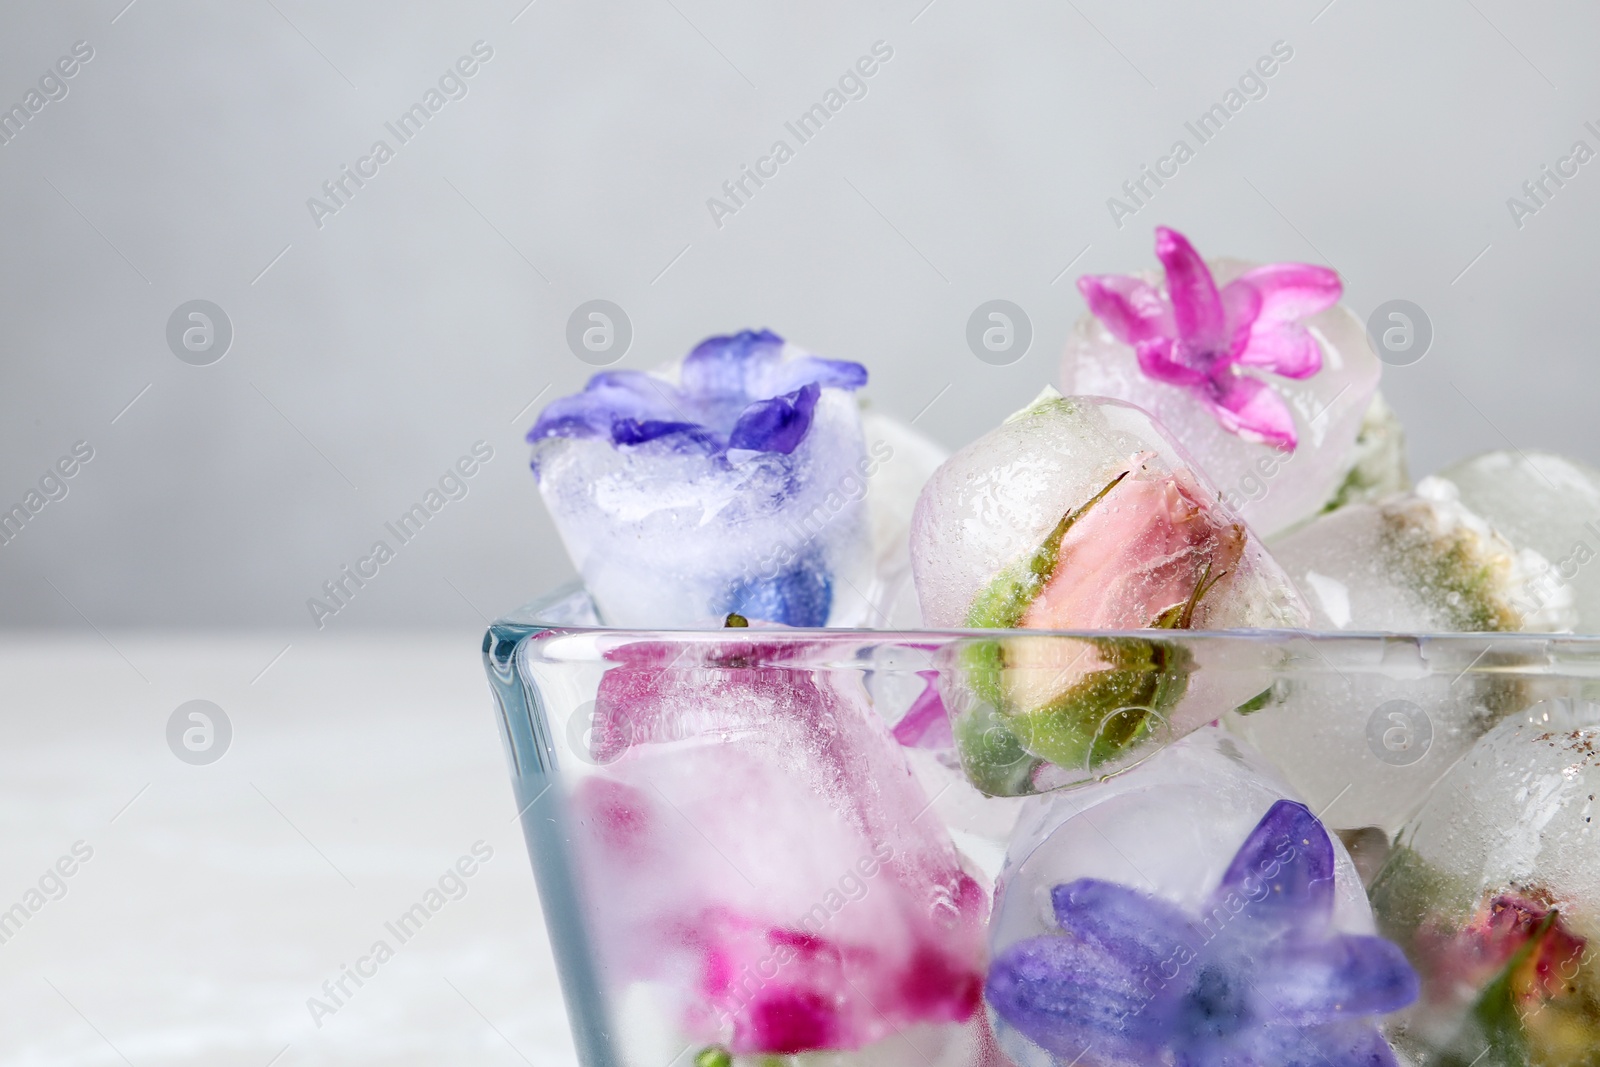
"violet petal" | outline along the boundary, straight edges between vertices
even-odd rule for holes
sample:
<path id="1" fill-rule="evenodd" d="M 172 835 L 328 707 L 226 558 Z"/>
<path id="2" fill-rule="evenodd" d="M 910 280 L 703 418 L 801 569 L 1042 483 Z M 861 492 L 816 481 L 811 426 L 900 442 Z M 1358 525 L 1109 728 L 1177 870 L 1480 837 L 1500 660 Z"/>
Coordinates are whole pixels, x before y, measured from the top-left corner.
<path id="1" fill-rule="evenodd" d="M 750 399 L 751 394 L 748 385 L 752 377 L 780 358 L 783 339 L 767 329 L 756 331 L 745 330 L 732 335 L 710 337 L 700 343 L 682 361 L 681 382 L 684 393 L 715 399 L 730 398 Z"/>
<path id="2" fill-rule="evenodd" d="M 1311 935 L 1323 929 L 1331 918 L 1334 892 L 1334 853 L 1327 831 L 1304 804 L 1280 799 L 1263 817 L 1234 856 L 1212 899 L 1220 903 L 1232 894 L 1249 902 L 1244 913 L 1253 922 L 1273 922 Z"/>
<path id="3" fill-rule="evenodd" d="M 1154 1014 L 1144 1009 L 1148 999 L 1142 984 L 1143 976 L 1130 971 L 1125 960 L 1097 945 L 1064 937 L 1052 936 L 1021 940 L 1002 951 L 991 965 L 984 995 L 997 1014 L 1031 1041 L 1068 1061 L 1092 1047 L 1101 1058 L 1113 1061 L 1151 1062 L 1158 1056 L 1164 1033 Z"/>
<path id="4" fill-rule="evenodd" d="M 1053 887 L 1051 899 L 1058 926 L 1071 935 L 1099 945 L 1123 961 L 1130 971 L 1153 967 L 1174 956 L 1192 940 L 1192 924 L 1184 912 L 1168 902 L 1119 883 L 1086 878 Z"/>
<path id="5" fill-rule="evenodd" d="M 1184 1067 L 1396 1067 L 1396 1060 L 1388 1044 L 1372 1024 L 1350 1023 L 1311 1029 L 1300 1029 L 1286 1024 L 1259 1028 L 1251 1031 L 1239 1041 L 1191 1050 L 1180 1062 Z"/>
<path id="6" fill-rule="evenodd" d="M 728 438 L 729 448 L 790 454 L 801 443 L 810 427 L 815 407 L 820 394 L 820 386 L 812 382 L 791 393 L 752 403 L 741 413 Z"/>
<path id="7" fill-rule="evenodd" d="M 553 401 L 542 412 L 526 438 L 530 443 L 548 437 L 579 437 L 608 435 L 616 418 L 627 418 L 643 421 L 671 419 L 675 413 L 674 403 L 680 398 L 670 383 L 637 371 L 614 371 L 595 374 L 581 392 Z"/>
<path id="8" fill-rule="evenodd" d="M 675 452 L 715 454 L 727 447 L 720 436 L 695 422 L 676 422 L 669 419 L 616 419 L 611 425 L 611 444 L 616 445 L 645 445 L 668 437 Z"/>
<path id="9" fill-rule="evenodd" d="M 1156 227 L 1156 254 L 1164 266 L 1178 337 L 1184 346 L 1213 351 L 1224 349 L 1226 340 L 1224 311 L 1212 276 L 1203 259 L 1183 235 L 1166 227 Z"/>
<path id="10" fill-rule="evenodd" d="M 1391 942 L 1375 936 L 1337 935 L 1312 942 L 1293 937 L 1275 944 L 1258 959 L 1257 986 L 1280 1017 L 1296 1026 L 1311 1026 L 1398 1010 L 1413 1002 L 1419 993 L 1419 978 L 1401 950 Z"/>
<path id="11" fill-rule="evenodd" d="M 751 396 L 774 396 L 795 391 L 805 385 L 815 383 L 823 387 L 839 388 L 853 391 L 865 385 L 869 374 L 864 366 L 855 362 L 825 359 L 814 356 L 803 356 L 782 362 L 768 368 L 751 387 Z"/>

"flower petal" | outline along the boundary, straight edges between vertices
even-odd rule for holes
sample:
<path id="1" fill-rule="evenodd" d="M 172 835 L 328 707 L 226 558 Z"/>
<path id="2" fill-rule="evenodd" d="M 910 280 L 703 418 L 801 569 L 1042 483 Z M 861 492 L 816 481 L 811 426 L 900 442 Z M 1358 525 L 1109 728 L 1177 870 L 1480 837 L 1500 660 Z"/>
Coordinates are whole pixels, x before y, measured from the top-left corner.
<path id="1" fill-rule="evenodd" d="M 1225 348 L 1226 335 L 1224 310 L 1209 268 L 1186 238 L 1175 230 L 1157 226 L 1155 252 L 1165 268 L 1168 289 L 1179 339 L 1188 346 L 1207 351 L 1218 351 Z"/>
<path id="2" fill-rule="evenodd" d="M 671 420 L 638 420 L 630 418 L 620 418 L 613 421 L 611 428 L 611 441 L 618 446 L 635 446 L 662 439 L 674 438 L 671 443 L 675 452 L 699 452 L 709 455 L 722 451 L 727 445 L 720 436 L 698 424 Z"/>
<path id="3" fill-rule="evenodd" d="M 1248 282 L 1262 295 L 1261 317 L 1278 322 L 1303 320 L 1335 304 L 1342 294 L 1342 282 L 1335 270 L 1307 264 L 1281 263 L 1261 266 L 1248 271 L 1237 280 Z"/>
<path id="4" fill-rule="evenodd" d="M 751 380 L 750 387 L 753 396 L 774 396 L 795 391 L 805 385 L 815 383 L 820 386 L 854 390 L 866 385 L 869 374 L 863 365 L 849 361 L 833 360 L 807 355 L 784 361 L 766 369 L 757 380 Z"/>
<path id="5" fill-rule="evenodd" d="M 1164 900 L 1117 883 L 1087 878 L 1053 887 L 1051 897 L 1057 923 L 1066 933 L 1097 945 L 1133 971 L 1153 968 L 1187 948 L 1193 929 L 1189 919 L 1181 910 Z"/>
<path id="6" fill-rule="evenodd" d="M 1265 383 L 1255 378 L 1230 371 L 1212 379 L 1203 387 L 1203 397 L 1223 428 L 1249 441 L 1284 446 L 1292 450 L 1297 444 L 1297 435 L 1292 414 L 1283 399 Z"/>
<path id="7" fill-rule="evenodd" d="M 1373 1025 L 1362 1023 L 1303 1030 L 1286 1024 L 1268 1025 L 1249 1030 L 1233 1041 L 1204 1043 L 1186 1050 L 1178 1062 L 1184 1067 L 1396 1067 L 1396 1060 L 1387 1043 Z"/>
<path id="8" fill-rule="evenodd" d="M 1136 277 L 1121 275 L 1084 275 L 1077 280 L 1077 285 L 1090 310 L 1119 341 L 1132 345 L 1159 338 L 1171 339 L 1177 335 L 1170 309 L 1157 288 Z"/>
<path id="9" fill-rule="evenodd" d="M 1169 384 L 1189 386 L 1203 385 L 1209 378 L 1203 370 L 1193 368 L 1177 359 L 1174 350 L 1176 346 L 1171 339 L 1162 337 L 1140 342 L 1135 345 L 1136 355 L 1141 369 L 1147 377 Z"/>
<path id="10" fill-rule="evenodd" d="M 547 437 L 583 437 L 608 435 L 618 417 L 643 421 L 671 419 L 676 412 L 677 390 L 668 382 L 638 371 L 615 371 L 595 374 L 581 392 L 552 401 L 542 412 L 525 438 L 531 443 Z"/>
<path id="11" fill-rule="evenodd" d="M 1232 894 L 1249 902 L 1243 913 L 1255 922 L 1269 922 L 1289 926 L 1304 934 L 1317 933 L 1331 919 L 1334 885 L 1334 854 L 1328 833 L 1305 805 L 1281 799 L 1272 806 L 1239 848 L 1212 897 L 1219 903 Z"/>
<path id="12" fill-rule="evenodd" d="M 948 712 L 937 687 L 938 671 L 929 670 L 916 673 L 926 681 L 926 686 L 891 730 L 897 742 L 905 748 L 948 749 L 954 746 L 954 738 Z"/>
<path id="13" fill-rule="evenodd" d="M 1223 307 L 1227 342 L 1225 361 L 1234 362 L 1245 349 L 1263 305 L 1263 298 L 1255 286 L 1241 280 L 1235 280 L 1220 291 L 1219 298 Z"/>
<path id="14" fill-rule="evenodd" d="M 1257 988 L 1282 1019 L 1298 1027 L 1316 1026 L 1354 1017 L 1382 1014 L 1403 1008 L 1415 1000 L 1419 992 L 1419 979 L 1400 948 L 1378 936 L 1338 935 L 1309 943 L 1294 937 L 1279 940 L 1257 958 Z"/>
<path id="15" fill-rule="evenodd" d="M 744 330 L 732 335 L 710 337 L 701 342 L 684 358 L 681 369 L 681 383 L 684 393 L 714 400 L 742 398 L 747 401 L 754 398 L 747 387 L 750 379 L 780 358 L 784 339 L 764 328 L 759 331 Z"/>
<path id="16" fill-rule="evenodd" d="M 729 435 L 728 448 L 790 454 L 797 448 L 808 432 L 820 393 L 820 385 L 811 383 L 787 394 L 755 402 L 743 410 Z"/>
<path id="17" fill-rule="evenodd" d="M 1143 986 L 1147 975 L 1130 971 L 1123 960 L 1096 944 L 1063 937 L 1047 936 L 1018 941 L 999 953 L 990 968 L 985 990 L 986 999 L 996 1013 L 1030 1040 L 1065 1060 L 1075 1059 L 1091 1046 L 1099 1059 L 1115 1062 L 1154 1062 L 1167 1035 L 1161 1022 L 1146 1007 L 1150 999 Z"/>
<path id="18" fill-rule="evenodd" d="M 1247 342 L 1237 359 L 1242 365 L 1262 367 L 1286 377 L 1301 379 L 1315 375 L 1322 367 L 1321 347 L 1303 326 L 1303 320 L 1335 304 L 1342 293 L 1342 284 L 1336 272 L 1325 268 L 1302 264 L 1271 264 L 1248 272 L 1232 284 L 1249 284 L 1261 293 L 1262 305 Z"/>
<path id="19" fill-rule="evenodd" d="M 1266 324 L 1258 319 L 1235 361 L 1241 365 L 1263 368 L 1281 376 L 1293 379 L 1310 378 L 1321 370 L 1323 361 L 1321 346 L 1303 326 L 1293 322 Z"/>

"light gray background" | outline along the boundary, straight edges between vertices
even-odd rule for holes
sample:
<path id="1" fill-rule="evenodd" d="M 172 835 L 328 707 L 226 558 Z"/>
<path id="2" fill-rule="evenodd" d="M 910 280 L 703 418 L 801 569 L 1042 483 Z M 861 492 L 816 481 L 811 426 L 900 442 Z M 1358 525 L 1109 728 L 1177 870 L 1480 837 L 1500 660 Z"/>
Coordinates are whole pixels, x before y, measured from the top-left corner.
<path id="1" fill-rule="evenodd" d="M 327 628 L 411 623 L 474 627 L 570 574 L 526 467 L 525 432 L 540 402 L 579 388 L 590 372 L 564 345 L 566 318 L 581 301 L 606 297 L 628 310 L 636 338 L 621 367 L 653 367 L 710 333 L 765 324 L 821 353 L 869 364 L 872 401 L 955 447 L 1055 380 L 1064 333 L 1083 309 L 1073 277 L 1149 266 L 1154 223 L 1179 226 L 1208 254 L 1333 263 L 1359 315 L 1394 297 L 1414 300 L 1432 316 L 1437 339 L 1421 364 L 1389 372 L 1383 388 L 1407 423 L 1415 471 L 1509 442 L 1600 460 L 1593 420 L 1600 162 L 1591 163 L 1519 231 L 1505 201 L 1580 138 L 1600 148 L 1582 122 L 1600 118 L 1599 17 L 1592 8 L 1488 0 L 1151 3 L 918 0 L 751 5 L 704 0 L 454 2 L 437 4 L 112 0 L 97 4 L 8 3 L 0 20 L 0 101 L 9 107 L 80 38 L 96 56 L 0 155 L 0 502 L 8 506 L 80 438 L 96 458 L 0 555 L 0 625 L 276 625 L 317 636 L 305 603 L 480 438 L 496 458 Z M 704 203 L 880 39 L 895 50 L 869 87 L 720 230 Z M 1120 232 L 1105 203 L 1280 39 L 1295 58 Z M 317 228 L 306 204 L 481 38 L 494 58 L 344 209 Z M 963 341 L 968 313 L 992 297 L 1017 301 L 1035 324 L 1033 349 L 1009 368 L 979 363 Z M 208 368 L 180 363 L 164 341 L 168 314 L 194 297 L 222 305 L 237 333 L 228 356 Z"/>

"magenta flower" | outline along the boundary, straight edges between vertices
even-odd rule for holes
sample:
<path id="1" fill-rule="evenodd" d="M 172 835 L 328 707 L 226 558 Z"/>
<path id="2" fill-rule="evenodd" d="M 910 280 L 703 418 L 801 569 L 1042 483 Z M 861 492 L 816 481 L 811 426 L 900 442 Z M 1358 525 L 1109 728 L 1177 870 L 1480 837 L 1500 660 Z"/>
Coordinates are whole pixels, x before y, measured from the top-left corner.
<path id="1" fill-rule="evenodd" d="M 1165 291 L 1137 277 L 1121 275 L 1082 276 L 1077 283 L 1091 311 L 1119 341 L 1134 347 L 1141 371 L 1154 380 L 1189 389 L 1226 430 L 1250 441 L 1294 449 L 1298 440 L 1290 407 L 1266 381 L 1243 372 L 1242 368 L 1259 368 L 1290 379 L 1307 379 L 1322 369 L 1322 349 L 1301 321 L 1335 304 L 1343 291 L 1336 271 L 1306 264 L 1270 264 L 1248 271 L 1219 290 L 1206 263 L 1182 234 L 1165 227 L 1156 227 L 1156 254 L 1166 273 Z"/>
<path id="2" fill-rule="evenodd" d="M 618 999 L 627 983 L 644 982 L 680 1020 L 684 1041 L 744 1057 L 782 1056 L 816 1050 L 855 1050 L 916 1027 L 916 1047 L 953 1037 L 980 1016 L 989 894 L 966 869 L 926 796 L 876 709 L 819 662 L 815 646 L 753 631 L 717 644 L 634 641 L 612 649 L 577 751 L 593 768 L 572 792 L 574 838 L 607 976 Z"/>

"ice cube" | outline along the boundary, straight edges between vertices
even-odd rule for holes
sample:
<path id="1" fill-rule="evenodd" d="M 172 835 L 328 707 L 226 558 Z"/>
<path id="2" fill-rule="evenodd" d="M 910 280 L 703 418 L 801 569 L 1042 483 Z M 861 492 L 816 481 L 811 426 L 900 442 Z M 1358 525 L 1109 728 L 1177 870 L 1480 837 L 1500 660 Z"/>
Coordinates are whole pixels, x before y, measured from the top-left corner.
<path id="1" fill-rule="evenodd" d="M 1394 436 L 1392 417 L 1371 409 L 1381 370 L 1359 319 L 1337 300 L 1341 286 L 1334 272 L 1291 263 L 1261 267 L 1228 258 L 1204 263 L 1181 235 L 1158 227 L 1157 249 L 1167 275 L 1085 277 L 1079 282 L 1096 313 L 1081 318 L 1069 338 L 1061 369 L 1064 392 L 1117 398 L 1149 410 L 1199 463 L 1223 495 L 1258 533 L 1268 538 L 1311 516 L 1372 479 L 1389 485 L 1395 480 L 1394 452 L 1356 448 L 1364 425 L 1371 443 Z M 1173 307 L 1172 285 L 1176 284 L 1185 307 Z"/>
<path id="2" fill-rule="evenodd" d="M 1339 487 L 1323 507 L 1322 511 L 1331 511 L 1349 504 L 1376 501 L 1411 488 L 1412 484 L 1405 455 L 1404 431 L 1399 419 L 1380 392 L 1375 394 L 1362 420 L 1351 454 L 1351 467 Z"/>
<path id="3" fill-rule="evenodd" d="M 623 627 L 705 626 L 733 611 L 753 619 L 799 626 L 856 625 L 866 622 L 872 571 L 871 528 L 865 500 L 870 467 L 851 390 L 866 381 L 858 364 L 818 359 L 765 330 L 704 341 L 677 366 L 655 374 L 610 371 L 595 376 L 583 392 L 548 405 L 529 434 L 538 483 L 560 535 L 607 625 Z"/>
<path id="4" fill-rule="evenodd" d="M 1426 805 L 1406 828 L 1371 890 L 1379 926 L 1404 945 L 1424 979 L 1424 997 L 1409 1015 L 1401 1039 L 1415 1054 L 1437 1063 L 1480 1061 L 1480 1067 L 1520 1067 L 1525 1064 L 1576 1064 L 1590 1061 L 1600 1044 L 1600 966 L 1593 957 L 1600 931 L 1600 832 L 1592 822 L 1600 789 L 1600 707 L 1580 701 L 1544 701 L 1494 727 L 1436 786 Z"/>
<path id="5" fill-rule="evenodd" d="M 1249 530 L 1216 497 L 1214 490 L 1160 425 L 1140 409 L 1118 401 L 1089 397 L 1063 397 L 1048 387 L 1036 400 L 983 437 L 960 450 L 931 477 L 918 502 L 912 533 L 913 566 L 924 618 L 931 627 L 1016 626 L 1062 629 L 1131 629 L 1172 626 L 1175 612 L 1191 609 L 1184 626 L 1200 629 L 1291 626 L 1304 622 L 1304 607 L 1289 581 Z"/>
<path id="6" fill-rule="evenodd" d="M 1260 708 L 1239 708 L 1222 717 L 1225 725 L 1269 760 L 1328 826 L 1351 832 L 1375 829 L 1383 840 L 1390 839 L 1424 802 L 1434 784 L 1492 725 L 1528 704 L 1525 672 L 1542 653 L 1496 646 L 1489 638 L 1436 649 L 1411 641 L 1340 643 L 1316 639 L 1289 647 L 1281 675 Z"/>
<path id="7" fill-rule="evenodd" d="M 1491 452 L 1451 466 L 1434 476 L 1454 486 L 1462 503 L 1499 530 L 1514 544 L 1536 551 L 1554 568 L 1544 576 L 1534 575 L 1528 594 L 1535 599 L 1547 596 L 1546 586 L 1563 581 L 1572 587 L 1576 617 L 1572 628 L 1586 634 L 1600 633 L 1600 513 L 1600 470 L 1550 452 Z"/>
<path id="8" fill-rule="evenodd" d="M 1322 516 L 1272 544 L 1272 553 L 1306 595 L 1316 629 L 1403 632 L 1526 631 L 1552 632 L 1570 630 L 1575 620 L 1570 587 L 1551 576 L 1549 562 L 1532 548 L 1515 546 L 1480 516 L 1462 505 L 1452 484 L 1431 477 L 1418 484 L 1415 493 L 1394 495 L 1374 504 L 1354 504 Z"/>
<path id="9" fill-rule="evenodd" d="M 930 626 L 1059 630 L 1210 629 L 1301 626 L 1307 611 L 1283 572 L 1148 414 L 1122 402 L 1098 398 L 1064 398 L 1048 389 L 1037 401 L 952 457 L 930 480 L 918 504 L 912 532 L 913 565 L 924 618 Z M 957 740 L 967 772 L 982 791 L 1007 796 L 1065 784 L 1149 741 L 1169 722 L 1188 730 L 1256 694 L 1187 693 L 1197 710 L 1179 722 L 1173 709 L 1188 691 L 1189 657 L 1183 647 L 1149 638 L 1006 637 L 963 645 L 943 676 L 946 703 L 958 713 Z M 1061 779 L 1045 764 L 1065 769 Z"/>
<path id="10" fill-rule="evenodd" d="M 1105 1067 L 1155 1063 L 1384 1063 L 1387 1050 L 1370 1017 L 1403 1006 L 1415 993 L 1415 978 L 1396 947 L 1373 936 L 1373 921 L 1359 877 L 1344 848 L 1249 750 L 1214 726 L 1177 741 L 1141 766 L 1102 784 L 1030 800 L 1006 861 L 989 933 L 994 955 L 986 991 L 1000 1045 L 1019 1067 L 1060 1067 L 1080 1060 Z"/>
<path id="11" fill-rule="evenodd" d="M 674 1041 L 738 1055 L 779 1055 L 815 1049 L 855 1050 L 909 1031 L 913 1044 L 929 1049 L 971 1040 L 982 975 L 982 932 L 989 904 L 985 887 L 966 871 L 887 727 L 853 677 L 807 667 L 808 646 L 750 631 L 717 647 L 643 642 L 616 648 L 599 690 L 584 764 L 595 765 L 574 791 L 579 858 L 613 999 L 641 985 L 678 1025 Z"/>

